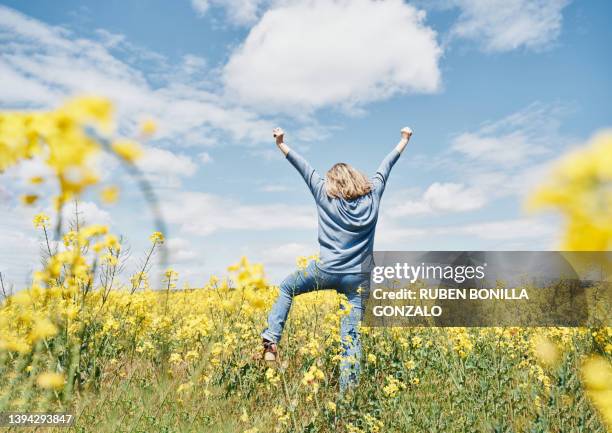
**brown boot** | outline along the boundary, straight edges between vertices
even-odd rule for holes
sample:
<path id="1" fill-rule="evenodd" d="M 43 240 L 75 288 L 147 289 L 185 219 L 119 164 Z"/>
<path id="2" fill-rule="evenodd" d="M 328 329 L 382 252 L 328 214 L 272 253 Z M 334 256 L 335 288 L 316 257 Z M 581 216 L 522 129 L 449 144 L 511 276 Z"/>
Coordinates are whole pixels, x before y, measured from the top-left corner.
<path id="1" fill-rule="evenodd" d="M 277 346 L 276 344 L 268 340 L 264 339 L 263 341 L 263 345 L 264 349 L 263 357 L 265 361 L 272 362 L 276 361 L 278 357 Z"/>

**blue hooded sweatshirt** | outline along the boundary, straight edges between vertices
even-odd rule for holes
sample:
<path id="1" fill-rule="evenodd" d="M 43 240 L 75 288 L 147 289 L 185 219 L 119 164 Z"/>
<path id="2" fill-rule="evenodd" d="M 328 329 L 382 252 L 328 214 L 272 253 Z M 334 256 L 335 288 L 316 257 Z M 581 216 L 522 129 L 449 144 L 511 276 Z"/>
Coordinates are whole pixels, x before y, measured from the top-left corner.
<path id="1" fill-rule="evenodd" d="M 318 220 L 318 240 L 320 247 L 319 261 L 317 265 L 321 270 L 332 273 L 361 273 L 370 271 L 376 226 L 381 198 L 391 169 L 401 155 L 395 148 L 385 157 L 375 174 L 371 179 L 372 189 L 370 193 L 349 201 L 342 198 L 332 198 L 327 195 L 325 184 L 326 180 L 320 176 L 304 158 L 291 148 L 286 157 L 302 176 L 314 197 L 317 206 Z"/>

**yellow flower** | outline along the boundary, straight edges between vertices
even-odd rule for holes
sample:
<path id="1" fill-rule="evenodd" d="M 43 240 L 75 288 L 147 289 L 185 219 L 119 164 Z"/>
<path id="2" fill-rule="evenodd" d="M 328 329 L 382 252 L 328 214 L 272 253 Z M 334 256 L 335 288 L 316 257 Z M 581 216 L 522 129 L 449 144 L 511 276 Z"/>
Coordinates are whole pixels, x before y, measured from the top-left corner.
<path id="1" fill-rule="evenodd" d="M 166 288 L 168 288 L 172 289 L 176 287 L 176 280 L 178 277 L 178 273 L 175 271 L 171 269 L 167 269 L 164 274 L 164 278 L 163 280 L 166 284 L 167 282 Z"/>
<path id="2" fill-rule="evenodd" d="M 546 365 L 551 366 L 555 365 L 559 359 L 559 355 L 558 350 L 556 345 L 546 338 L 542 336 L 535 336 L 534 339 L 534 351 L 539 361 Z"/>
<path id="3" fill-rule="evenodd" d="M 50 321 L 45 318 L 36 321 L 30 332 L 30 338 L 32 341 L 36 341 L 50 337 L 56 335 L 58 331 L 57 327 Z"/>
<path id="4" fill-rule="evenodd" d="M 118 260 L 117 257 L 109 253 L 107 254 L 106 254 L 101 258 L 103 262 L 110 266 L 115 266 L 118 264 Z"/>
<path id="5" fill-rule="evenodd" d="M 151 119 L 147 119 L 141 123 L 140 128 L 141 134 L 145 136 L 150 136 L 156 133 L 157 127 L 156 123 Z"/>
<path id="6" fill-rule="evenodd" d="M 149 238 L 152 243 L 157 244 L 155 243 L 159 244 L 163 243 L 165 239 L 163 233 L 156 231 Z"/>
<path id="7" fill-rule="evenodd" d="M 412 340 L 413 347 L 417 348 L 421 347 L 422 342 L 422 338 L 418 336 L 414 336 L 413 335 Z"/>
<path id="8" fill-rule="evenodd" d="M 17 352 L 23 354 L 30 352 L 31 346 L 27 342 L 20 338 L 17 338 L 10 336 L 3 337 L 0 341 L 0 349 L 5 350 Z"/>
<path id="9" fill-rule="evenodd" d="M 118 238 L 114 235 L 110 234 L 108 235 L 107 235 L 104 241 L 104 242 L 108 249 L 119 250 L 121 249 L 121 245 Z"/>
<path id="10" fill-rule="evenodd" d="M 264 299 L 255 291 L 251 289 L 247 289 L 246 291 L 245 289 L 245 297 L 252 308 L 256 310 L 260 310 L 264 308 L 266 304 L 265 303 Z"/>
<path id="11" fill-rule="evenodd" d="M 610 430 L 612 430 L 612 365 L 602 357 L 593 357 L 584 362 L 582 369 L 583 380 L 589 397 L 600 412 L 604 421 Z"/>
<path id="12" fill-rule="evenodd" d="M 92 158 L 101 148 L 101 144 L 89 134 L 86 128 L 92 126 L 101 132 L 110 133 L 112 129 L 112 117 L 113 107 L 109 100 L 93 97 L 80 97 L 69 101 L 64 105 L 53 111 L 0 113 L 0 172 L 27 159 L 39 156 L 54 175 L 60 187 L 58 195 L 52 198 L 57 208 L 81 193 L 89 186 L 97 183 L 98 179 L 93 171 Z M 33 204 L 37 198 L 33 193 L 22 198 L 26 204 Z M 30 179 L 31 184 L 38 185 L 44 181 L 43 176 L 35 176 Z"/>
<path id="13" fill-rule="evenodd" d="M 81 241 L 87 240 L 91 238 L 104 235 L 108 233 L 108 226 L 99 224 L 94 224 L 81 228 L 78 233 L 79 239 Z"/>
<path id="14" fill-rule="evenodd" d="M 33 223 L 36 228 L 46 228 L 48 225 L 49 220 L 49 216 L 43 213 L 36 214 L 33 220 Z"/>
<path id="15" fill-rule="evenodd" d="M 126 140 L 117 140 L 112 143 L 112 148 L 118 156 L 129 162 L 134 162 L 141 157 L 143 152 L 141 146 L 137 143 L 132 141 Z"/>
<path id="16" fill-rule="evenodd" d="M 280 378 L 276 373 L 276 371 L 272 368 L 268 368 L 266 371 L 266 378 L 272 385 L 276 385 L 280 382 Z"/>
<path id="17" fill-rule="evenodd" d="M 114 186 L 109 186 L 104 188 L 101 192 L 101 200 L 105 203 L 110 204 L 115 203 L 118 199 L 119 194 L 119 190 L 118 187 Z"/>
<path id="18" fill-rule="evenodd" d="M 79 122 L 79 123 L 92 124 L 98 128 L 101 132 L 106 133 L 112 132 L 113 126 L 112 118 L 113 114 L 113 106 L 108 99 L 92 96 L 81 96 L 70 101 L 64 106 L 62 111 Z"/>
<path id="19" fill-rule="evenodd" d="M 227 268 L 230 273 L 234 274 L 232 278 L 238 289 L 244 289 L 248 288 L 257 290 L 265 288 L 268 285 L 264 274 L 263 265 L 259 264 L 251 264 L 246 257 L 242 257 L 239 263 L 232 265 Z"/>
<path id="20" fill-rule="evenodd" d="M 71 230 L 64 234 L 63 239 L 63 241 L 64 245 L 68 247 L 68 246 L 76 244 L 78 240 L 78 233 L 75 231 Z"/>
<path id="21" fill-rule="evenodd" d="M 183 393 L 187 391 L 192 387 L 193 383 L 191 382 L 187 382 L 179 385 L 176 392 L 179 394 Z"/>
<path id="22" fill-rule="evenodd" d="M 46 372 L 39 375 L 37 379 L 37 385 L 43 388 L 50 389 L 58 389 L 64 386 L 65 379 L 63 374 L 59 373 L 51 372 Z"/>
<path id="23" fill-rule="evenodd" d="M 561 248 L 565 250 L 578 251 L 604 251 L 612 247 L 612 220 L 609 216 L 612 212 L 612 191 L 609 187 L 612 177 L 612 133 L 607 132 L 595 136 L 587 147 L 573 152 L 564 157 L 555 167 L 548 182 L 542 186 L 531 195 L 527 203 L 528 209 L 536 210 L 548 207 L 556 208 L 566 218 L 566 230 Z"/>
<path id="24" fill-rule="evenodd" d="M 318 368 L 314 364 L 309 369 L 304 375 L 302 379 L 302 384 L 305 386 L 311 386 L 313 392 L 317 393 L 319 386 L 319 382 L 325 379 L 324 373 Z"/>
<path id="25" fill-rule="evenodd" d="M 308 258 L 304 256 L 301 256 L 296 259 L 296 264 L 299 269 L 304 269 L 307 267 L 308 263 Z"/>
<path id="26" fill-rule="evenodd" d="M 24 205 L 32 205 L 34 204 L 38 201 L 39 197 L 40 196 L 33 194 L 26 194 L 21 196 L 21 200 Z"/>
<path id="27" fill-rule="evenodd" d="M 245 423 L 247 422 L 249 418 L 246 410 L 243 406 L 242 411 L 242 413 L 240 417 L 240 420 Z"/>
<path id="28" fill-rule="evenodd" d="M 383 392 L 387 397 L 392 398 L 396 397 L 400 391 L 406 389 L 406 385 L 393 376 L 389 375 L 385 378 L 387 385 L 383 388 Z"/>
<path id="29" fill-rule="evenodd" d="M 199 352 L 195 350 L 191 350 L 187 352 L 185 356 L 186 361 L 190 362 L 198 360 L 200 355 L 199 356 Z"/>
<path id="30" fill-rule="evenodd" d="M 176 364 L 182 362 L 182 358 L 180 354 L 176 353 L 172 353 L 169 358 L 169 362 L 172 364 Z"/>
<path id="31" fill-rule="evenodd" d="M 331 412 L 336 412 L 336 404 L 332 401 L 327 401 L 326 404 L 326 408 Z"/>

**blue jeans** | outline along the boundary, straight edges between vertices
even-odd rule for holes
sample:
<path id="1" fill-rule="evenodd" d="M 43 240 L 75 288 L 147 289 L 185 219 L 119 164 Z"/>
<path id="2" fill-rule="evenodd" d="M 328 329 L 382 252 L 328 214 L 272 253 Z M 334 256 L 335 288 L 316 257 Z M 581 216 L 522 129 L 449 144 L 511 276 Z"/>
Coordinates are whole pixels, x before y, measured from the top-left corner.
<path id="1" fill-rule="evenodd" d="M 277 344 L 280 340 L 292 303 L 293 297 L 301 294 L 319 290 L 333 289 L 347 297 L 351 309 L 348 315 L 342 315 L 340 329 L 343 351 L 343 355 L 340 367 L 340 391 L 343 392 L 347 387 L 356 383 L 358 379 L 361 354 L 361 347 L 359 331 L 359 324 L 361 320 L 369 291 L 369 273 L 355 273 L 349 274 L 325 272 L 316 266 L 316 262 L 311 261 L 305 270 L 297 270 L 281 282 L 279 295 L 268 316 L 268 327 L 260 336 Z"/>

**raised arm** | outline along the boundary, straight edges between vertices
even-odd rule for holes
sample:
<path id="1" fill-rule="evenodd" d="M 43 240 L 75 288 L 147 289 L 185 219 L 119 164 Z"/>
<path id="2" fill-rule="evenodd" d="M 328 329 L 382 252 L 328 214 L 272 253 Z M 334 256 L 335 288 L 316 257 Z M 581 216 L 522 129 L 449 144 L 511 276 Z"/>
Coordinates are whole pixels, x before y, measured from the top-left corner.
<path id="1" fill-rule="evenodd" d="M 304 179 L 306 183 L 316 200 L 318 200 L 321 196 L 324 182 L 323 180 L 313 167 L 300 155 L 294 150 L 289 148 L 284 142 L 284 131 L 280 128 L 275 128 L 273 131 L 273 135 L 276 140 L 276 144 L 281 151 L 293 166 L 294 166 Z"/>
<path id="2" fill-rule="evenodd" d="M 412 135 L 412 129 L 408 127 L 405 127 L 401 129 L 401 138 L 398 144 L 395 149 L 397 150 L 400 155 L 404 150 Z"/>
<path id="3" fill-rule="evenodd" d="M 401 139 L 393 150 L 384 158 L 374 176 L 373 181 L 374 188 L 380 195 L 384 190 L 388 177 L 393 166 L 397 161 L 404 150 L 412 135 L 412 130 L 407 127 L 401 129 Z"/>
<path id="4" fill-rule="evenodd" d="M 276 144 L 281 151 L 285 156 L 286 157 L 291 149 L 284 143 L 284 131 L 280 128 L 278 127 L 273 129 L 273 136 L 276 140 Z"/>

